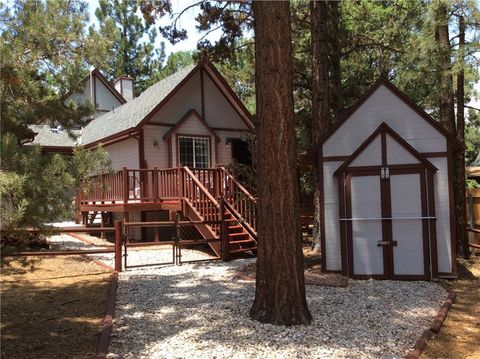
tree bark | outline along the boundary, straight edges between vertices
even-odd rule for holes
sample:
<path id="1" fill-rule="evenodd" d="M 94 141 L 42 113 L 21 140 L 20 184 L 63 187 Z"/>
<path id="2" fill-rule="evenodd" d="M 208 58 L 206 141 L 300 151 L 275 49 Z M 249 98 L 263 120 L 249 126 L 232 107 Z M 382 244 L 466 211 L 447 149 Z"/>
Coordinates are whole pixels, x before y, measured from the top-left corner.
<path id="1" fill-rule="evenodd" d="M 341 81 L 341 45 L 339 40 L 340 36 L 340 16 L 338 7 L 340 2 L 338 1 L 330 1 L 328 3 L 330 10 L 330 16 L 331 29 L 329 38 L 330 48 L 331 81 L 331 105 L 333 117 L 330 122 L 330 126 L 334 126 L 335 122 L 339 121 L 343 113 L 344 103 Z"/>
<path id="2" fill-rule="evenodd" d="M 327 25 L 327 3 L 324 1 L 310 1 L 311 15 L 312 67 L 312 115 L 313 119 L 312 128 L 312 143 L 318 143 L 326 132 L 329 126 L 330 111 L 329 104 L 329 69 L 328 65 L 329 61 L 328 50 Z M 321 240 L 321 196 L 322 187 L 317 174 L 315 180 L 314 206 L 315 206 L 313 241 L 314 251 L 319 252 Z"/>
<path id="3" fill-rule="evenodd" d="M 255 22 L 256 105 L 257 109 L 256 144 L 256 164 L 258 179 L 258 204 L 257 213 L 258 223 L 257 266 L 255 299 L 250 314 L 252 318 L 264 322 L 281 325 L 309 324 L 311 317 L 307 307 L 305 292 L 301 231 L 299 217 L 299 190 L 297 180 L 297 170 L 295 144 L 293 94 L 293 60 L 291 51 L 290 2 L 254 1 L 253 6 Z"/>
<path id="4" fill-rule="evenodd" d="M 440 1 L 436 9 L 436 28 L 435 30 L 438 47 L 438 58 L 440 70 L 440 101 L 439 105 L 440 111 L 440 120 L 442 124 L 446 129 L 450 130 L 452 134 L 456 134 L 454 104 L 453 81 L 451 63 L 451 51 L 449 37 L 448 12 L 445 4 Z"/>
<path id="5" fill-rule="evenodd" d="M 470 249 L 468 243 L 468 237 L 465 228 L 467 227 L 466 218 L 466 196 L 465 163 L 465 154 L 463 150 L 459 150 L 456 154 L 456 164 L 455 162 L 456 174 L 455 179 L 456 181 L 455 186 L 457 190 L 456 211 L 456 229 L 458 234 L 460 254 L 467 260 L 470 256 Z M 459 16 L 459 51 L 458 55 L 459 69 L 457 76 L 457 110 L 456 133 L 458 138 L 463 142 L 465 138 L 465 118 L 464 113 L 465 109 L 464 86 L 465 49 L 465 21 L 463 16 Z"/>

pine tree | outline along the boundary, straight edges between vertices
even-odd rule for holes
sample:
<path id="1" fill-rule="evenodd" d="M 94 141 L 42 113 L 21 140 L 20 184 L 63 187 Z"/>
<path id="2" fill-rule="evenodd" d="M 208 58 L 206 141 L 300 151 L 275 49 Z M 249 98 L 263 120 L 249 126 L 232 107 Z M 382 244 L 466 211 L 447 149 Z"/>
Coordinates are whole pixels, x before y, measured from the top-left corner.
<path id="1" fill-rule="evenodd" d="M 102 69 L 113 79 L 123 75 L 127 75 L 135 78 L 135 90 L 137 96 L 151 84 L 150 79 L 155 77 L 161 70 L 165 56 L 164 43 L 162 42 L 159 48 L 155 48 L 155 41 L 157 37 L 157 32 L 154 27 L 136 14 L 140 9 L 140 3 L 136 0 L 100 0 L 99 5 L 95 13 L 100 24 L 100 32 L 109 38 L 113 38 L 114 42 L 108 57 L 108 62 L 106 67 Z"/>

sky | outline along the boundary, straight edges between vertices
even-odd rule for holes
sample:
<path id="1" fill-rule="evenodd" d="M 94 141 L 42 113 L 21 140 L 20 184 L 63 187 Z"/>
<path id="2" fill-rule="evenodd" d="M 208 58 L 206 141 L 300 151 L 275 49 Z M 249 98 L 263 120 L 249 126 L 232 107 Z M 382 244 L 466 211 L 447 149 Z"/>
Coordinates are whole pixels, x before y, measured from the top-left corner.
<path id="1" fill-rule="evenodd" d="M 183 14 L 178 22 L 178 26 L 187 30 L 188 38 L 173 45 L 159 34 L 158 35 L 156 41 L 158 46 L 162 40 L 165 44 L 166 57 L 173 52 L 188 50 L 195 50 L 197 47 L 197 43 L 204 34 L 197 31 L 195 17 L 200 11 L 198 6 L 194 8 L 190 9 Z M 174 16 L 182 11 L 183 9 L 196 2 L 195 0 L 171 0 Z M 89 4 L 89 12 L 90 22 L 95 25 L 98 24 L 95 14 L 95 11 L 98 7 L 98 0 L 90 0 L 86 2 Z M 162 25 L 166 25 L 170 24 L 172 20 L 167 15 L 155 23 L 155 27 L 157 28 Z M 221 30 L 219 29 L 207 36 L 208 40 L 215 41 L 221 36 Z"/>

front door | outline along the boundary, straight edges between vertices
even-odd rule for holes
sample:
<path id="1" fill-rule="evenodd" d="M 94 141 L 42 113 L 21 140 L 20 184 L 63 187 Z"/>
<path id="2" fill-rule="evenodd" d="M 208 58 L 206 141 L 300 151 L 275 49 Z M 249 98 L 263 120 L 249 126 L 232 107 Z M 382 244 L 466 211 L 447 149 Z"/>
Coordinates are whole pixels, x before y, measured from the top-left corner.
<path id="1" fill-rule="evenodd" d="M 419 168 L 405 169 L 390 169 L 386 167 L 363 171 L 349 172 L 345 173 L 345 216 L 341 221 L 346 237 L 349 275 L 355 278 L 428 279 L 429 271 L 429 263 L 428 232 L 427 223 L 424 169 Z"/>

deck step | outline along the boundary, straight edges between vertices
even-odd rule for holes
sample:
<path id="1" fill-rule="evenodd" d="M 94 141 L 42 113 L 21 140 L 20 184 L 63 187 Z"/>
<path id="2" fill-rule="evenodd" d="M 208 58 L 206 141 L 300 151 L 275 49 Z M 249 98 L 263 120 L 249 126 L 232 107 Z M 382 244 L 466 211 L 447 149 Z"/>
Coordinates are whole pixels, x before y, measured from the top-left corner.
<path id="1" fill-rule="evenodd" d="M 250 238 L 248 234 L 249 233 L 243 232 L 239 232 L 241 233 L 230 233 L 228 234 L 229 238 L 234 238 L 238 239 L 243 238 Z"/>
<path id="2" fill-rule="evenodd" d="M 257 247 L 250 247 L 248 248 L 243 248 L 232 250 L 229 251 L 229 254 L 244 253 L 244 252 L 257 250 Z"/>
<path id="3" fill-rule="evenodd" d="M 244 244 L 249 243 L 256 244 L 254 243 L 256 242 L 251 239 L 248 239 L 244 240 L 239 240 L 229 241 L 229 244 Z"/>
<path id="4" fill-rule="evenodd" d="M 232 232 L 230 233 L 236 233 L 241 232 L 243 231 L 243 227 L 240 225 L 235 225 L 231 226 L 228 226 L 228 230 Z"/>

